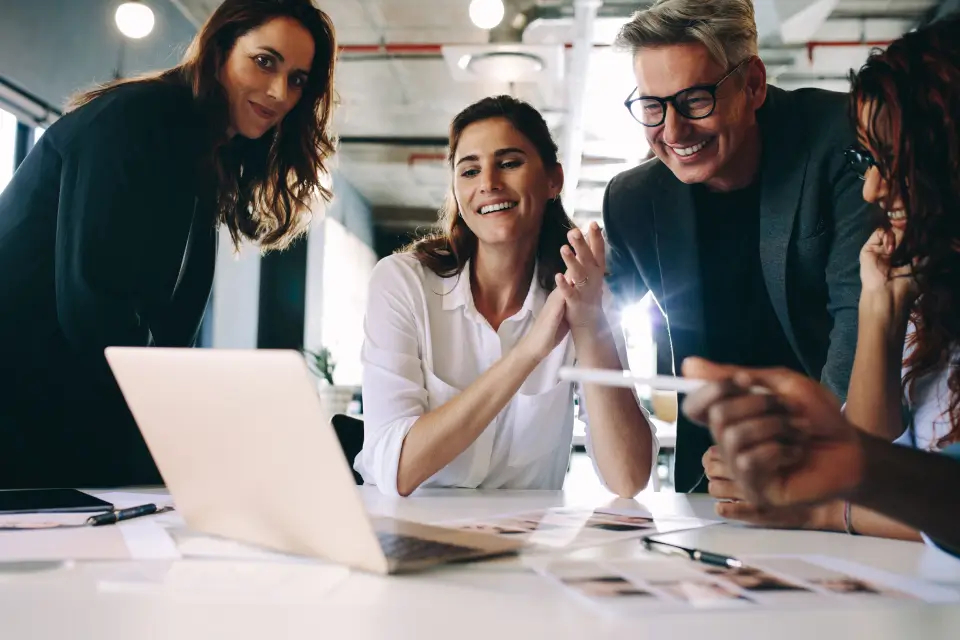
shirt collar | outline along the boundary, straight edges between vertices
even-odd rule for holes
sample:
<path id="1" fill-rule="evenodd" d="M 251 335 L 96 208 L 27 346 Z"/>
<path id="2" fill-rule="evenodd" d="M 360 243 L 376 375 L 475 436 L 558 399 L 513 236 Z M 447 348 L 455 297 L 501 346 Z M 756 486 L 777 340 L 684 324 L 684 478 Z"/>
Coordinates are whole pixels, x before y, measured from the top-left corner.
<path id="1" fill-rule="evenodd" d="M 467 312 L 479 317 L 479 313 L 476 309 L 472 293 L 470 281 L 470 262 L 467 260 L 461 273 L 444 279 L 445 289 L 452 285 L 452 289 L 444 296 L 442 308 L 446 310 L 452 310 L 463 306 Z M 538 278 L 539 265 L 535 265 L 533 277 L 523 304 L 520 310 L 513 318 L 519 320 L 531 313 L 536 319 L 546 300 L 547 292 L 540 286 Z"/>

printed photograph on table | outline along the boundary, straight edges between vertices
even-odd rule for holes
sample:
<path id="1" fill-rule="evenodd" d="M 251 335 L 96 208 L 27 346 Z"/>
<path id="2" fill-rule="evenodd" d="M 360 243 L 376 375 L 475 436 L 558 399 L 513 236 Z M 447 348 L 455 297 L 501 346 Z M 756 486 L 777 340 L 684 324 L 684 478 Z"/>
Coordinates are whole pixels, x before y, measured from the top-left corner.
<path id="1" fill-rule="evenodd" d="M 583 605 L 593 608 L 596 612 L 604 614 L 625 615 L 638 612 L 660 611 L 664 603 L 670 605 L 669 601 L 662 595 L 618 572 L 610 566 L 594 562 L 566 561 L 557 561 L 544 566 L 537 567 L 536 571 L 568 595 Z"/>
<path id="2" fill-rule="evenodd" d="M 885 606 L 908 600 L 936 603 L 960 603 L 960 593 L 942 586 L 873 570 L 858 564 L 824 556 L 753 556 L 743 559 L 749 566 L 738 570 L 720 568 L 681 559 L 636 559 L 600 562 L 585 560 L 548 560 L 533 568 L 545 578 L 558 585 L 569 595 L 607 613 L 618 615 L 642 614 L 655 606 L 657 612 L 677 612 L 731 608 L 749 608 L 795 610 L 849 607 L 853 598 L 866 605 Z M 859 574 L 872 571 L 874 575 Z"/>
<path id="3" fill-rule="evenodd" d="M 898 600 L 922 600 L 926 602 L 960 602 L 960 593 L 940 586 L 915 580 L 909 580 L 895 574 L 874 570 L 843 559 L 826 556 L 785 557 L 781 556 L 754 556 L 749 563 L 805 585 L 825 599 L 830 599 L 842 604 L 853 599 L 866 603 L 874 602 L 881 605 Z"/>
<path id="4" fill-rule="evenodd" d="M 688 580 L 669 582 L 653 582 L 649 583 L 653 588 L 695 608 L 711 608 L 733 606 L 753 605 L 753 601 L 726 584 L 703 579 L 699 580 Z"/>
<path id="5" fill-rule="evenodd" d="M 772 592 L 795 591 L 809 592 L 809 588 L 790 582 L 754 567 L 731 568 L 721 567 L 708 567 L 704 571 L 709 575 L 721 578 L 727 582 L 731 583 L 744 590 L 754 592 Z"/>
<path id="6" fill-rule="evenodd" d="M 597 575 L 595 576 L 565 578 L 561 580 L 564 585 L 580 592 L 586 596 L 596 598 L 629 597 L 655 597 L 651 591 L 640 588 L 621 576 L 613 575 Z"/>
<path id="7" fill-rule="evenodd" d="M 814 585 L 820 587 L 833 593 L 844 595 L 880 595 L 888 597 L 903 598 L 912 598 L 908 594 L 898 591 L 885 588 L 851 576 L 837 576 L 837 577 L 817 579 L 810 582 Z"/>
<path id="8" fill-rule="evenodd" d="M 710 525 L 715 522 L 691 518 L 670 518 L 656 519 L 649 512 L 602 509 L 583 509 L 563 507 L 544 510 L 499 515 L 477 520 L 446 522 L 444 525 L 464 530 L 508 537 L 552 547 L 568 547 L 591 546 L 653 534 Z"/>

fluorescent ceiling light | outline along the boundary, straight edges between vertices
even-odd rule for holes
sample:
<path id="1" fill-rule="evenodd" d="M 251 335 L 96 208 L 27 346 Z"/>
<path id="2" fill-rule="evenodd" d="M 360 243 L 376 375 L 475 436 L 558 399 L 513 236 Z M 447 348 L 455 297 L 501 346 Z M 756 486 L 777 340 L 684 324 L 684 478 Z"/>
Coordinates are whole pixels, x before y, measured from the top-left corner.
<path id="1" fill-rule="evenodd" d="M 125 2 L 118 7 L 114 17 L 118 28 L 124 36 L 133 39 L 140 39 L 152 33 L 155 21 L 154 14 L 150 7 L 142 2 Z"/>
<path id="2" fill-rule="evenodd" d="M 492 29 L 500 24 L 504 16 L 504 6 L 502 0 L 472 0 L 469 6 L 469 14 L 471 19 L 476 26 L 481 29 Z"/>

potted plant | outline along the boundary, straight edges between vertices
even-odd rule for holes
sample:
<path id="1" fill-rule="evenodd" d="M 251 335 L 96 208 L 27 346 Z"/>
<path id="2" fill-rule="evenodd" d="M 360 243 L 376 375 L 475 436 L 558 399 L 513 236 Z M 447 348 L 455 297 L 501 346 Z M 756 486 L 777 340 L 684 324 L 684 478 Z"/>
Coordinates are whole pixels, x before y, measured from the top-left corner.
<path id="1" fill-rule="evenodd" d="M 318 377 L 318 391 L 322 405 L 329 416 L 346 413 L 353 397 L 354 389 L 350 387 L 338 387 L 334 381 L 334 374 L 336 363 L 329 349 L 321 346 L 318 350 L 303 350 L 309 369 Z"/>
<path id="2" fill-rule="evenodd" d="M 331 353 L 326 347 L 322 347 L 315 351 L 307 350 L 303 350 L 310 368 L 320 379 L 321 383 L 325 382 L 330 386 L 334 386 L 333 376 L 336 365 Z"/>

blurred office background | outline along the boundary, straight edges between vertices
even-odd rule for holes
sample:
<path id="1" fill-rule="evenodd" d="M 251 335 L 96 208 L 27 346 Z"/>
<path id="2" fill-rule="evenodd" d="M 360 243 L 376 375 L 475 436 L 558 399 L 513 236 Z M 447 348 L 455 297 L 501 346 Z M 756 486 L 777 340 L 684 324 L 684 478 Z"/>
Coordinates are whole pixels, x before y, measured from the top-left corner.
<path id="1" fill-rule="evenodd" d="M 336 80 L 341 103 L 335 123 L 341 146 L 332 180 L 337 198 L 326 211 L 317 209 L 309 235 L 287 251 L 262 257 L 250 247 L 235 256 L 224 237 L 213 295 L 205 321 L 201 346 L 219 348 L 328 348 L 337 364 L 333 378 L 337 386 L 354 390 L 360 382 L 359 354 L 368 275 L 376 262 L 429 229 L 448 189 L 449 175 L 444 160 L 450 119 L 468 103 L 490 94 L 509 93 L 529 101 L 543 112 L 560 144 L 567 182 L 565 202 L 581 226 L 600 217 L 603 188 L 614 175 L 637 164 L 648 152 L 642 129 L 621 104 L 634 86 L 629 57 L 610 48 L 616 33 L 632 12 L 650 3 L 632 0 L 321 0 L 316 3 L 332 16 L 342 50 Z M 116 19 L 121 0 L 0 0 L 0 189 L 46 127 L 60 115 L 69 95 L 92 84 L 174 65 L 194 33 L 220 0 L 149 0 L 124 9 L 127 21 Z M 785 88 L 818 87 L 846 92 L 848 71 L 862 64 L 871 48 L 960 8 L 960 0 L 755 0 L 762 52 L 772 83 Z M 652 372 L 656 353 L 653 309 L 643 300 L 624 314 L 632 366 Z M 597 482 L 583 456 L 574 456 L 571 473 L 582 483 Z M 659 403 L 664 442 L 670 444 L 671 403 Z"/>

